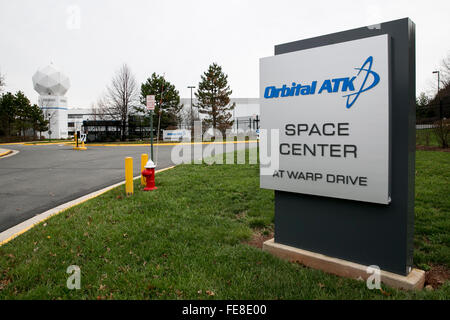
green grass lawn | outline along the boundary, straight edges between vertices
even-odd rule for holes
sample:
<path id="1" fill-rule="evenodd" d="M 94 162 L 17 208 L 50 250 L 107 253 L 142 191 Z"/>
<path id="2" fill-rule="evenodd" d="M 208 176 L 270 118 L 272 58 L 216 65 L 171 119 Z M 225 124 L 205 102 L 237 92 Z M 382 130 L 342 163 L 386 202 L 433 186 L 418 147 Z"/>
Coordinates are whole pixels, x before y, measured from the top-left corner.
<path id="1" fill-rule="evenodd" d="M 273 227 L 273 191 L 259 189 L 259 170 L 257 165 L 182 165 L 157 175 L 158 191 L 144 193 L 136 180 L 134 196 L 125 197 L 123 186 L 66 211 L 29 231 L 0 248 L 0 299 L 7 299 L 410 299 L 450 299 L 450 281 L 434 291 L 409 292 L 383 287 L 383 290 L 367 290 L 365 282 L 342 278 L 281 260 L 245 243 L 256 232 L 269 234 Z M 417 152 L 415 264 L 426 269 L 437 265 L 450 268 L 449 203 L 450 154 L 445 152 Z M 81 290 L 70 290 L 66 288 L 67 277 L 66 270 L 69 265 L 78 265 L 81 269 Z"/>
<path id="2" fill-rule="evenodd" d="M 23 142 L 26 144 L 38 145 L 41 144 L 58 143 L 68 143 L 73 141 L 70 139 L 46 139 L 44 140 L 35 141 Z"/>
<path id="3" fill-rule="evenodd" d="M 450 153 L 444 152 L 416 151 L 416 155 L 415 224 L 415 244 L 414 263 L 422 269 L 427 270 L 433 265 L 442 265 L 450 270 Z"/>

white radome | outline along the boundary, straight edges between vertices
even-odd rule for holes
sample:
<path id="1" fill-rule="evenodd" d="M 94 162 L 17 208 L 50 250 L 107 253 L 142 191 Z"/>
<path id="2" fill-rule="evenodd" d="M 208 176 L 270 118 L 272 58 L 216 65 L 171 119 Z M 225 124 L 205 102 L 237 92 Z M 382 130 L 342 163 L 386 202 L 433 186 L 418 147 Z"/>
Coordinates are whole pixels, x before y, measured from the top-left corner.
<path id="1" fill-rule="evenodd" d="M 60 71 L 52 64 L 47 66 L 40 69 L 34 74 L 32 78 L 34 89 L 41 95 L 47 95 L 64 96 L 70 87 L 70 82 L 69 78 Z"/>
<path id="2" fill-rule="evenodd" d="M 32 80 L 34 89 L 39 93 L 38 103 L 49 121 L 49 130 L 43 134 L 48 138 L 64 139 L 68 137 L 68 123 L 67 98 L 64 96 L 70 87 L 70 83 L 69 78 L 52 64 L 51 64 L 43 68 L 41 68 L 33 75 Z"/>

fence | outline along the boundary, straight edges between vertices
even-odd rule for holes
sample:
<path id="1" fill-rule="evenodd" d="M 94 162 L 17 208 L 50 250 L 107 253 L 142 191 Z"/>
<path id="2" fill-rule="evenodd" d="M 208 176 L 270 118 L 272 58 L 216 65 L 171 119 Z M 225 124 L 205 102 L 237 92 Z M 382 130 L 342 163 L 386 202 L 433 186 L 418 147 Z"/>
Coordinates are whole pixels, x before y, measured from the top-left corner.
<path id="1" fill-rule="evenodd" d="M 426 106 L 420 107 L 416 107 L 416 129 L 419 130 L 426 129 L 430 129 L 434 127 L 435 122 L 441 119 L 446 119 L 450 118 L 450 103 L 442 103 L 440 104 L 433 104 Z"/>
<path id="2" fill-rule="evenodd" d="M 259 116 L 255 116 L 257 117 L 242 117 L 236 118 L 233 124 L 233 129 L 238 130 L 242 129 L 245 130 L 255 130 L 259 129 L 260 121 Z"/>
<path id="3" fill-rule="evenodd" d="M 429 147 L 448 147 L 450 135 L 449 133 L 450 129 L 450 124 L 448 119 L 450 118 L 450 103 L 443 103 L 439 104 L 434 104 L 422 107 L 416 107 L 416 144 L 419 145 Z M 443 120 L 445 121 L 438 121 Z"/>
<path id="4" fill-rule="evenodd" d="M 88 142 L 99 141 L 119 141 L 122 136 L 122 127 L 120 121 L 110 120 L 101 120 L 99 121 L 83 121 L 83 128 L 87 136 Z M 422 107 L 416 107 L 416 130 L 431 129 L 434 127 L 435 122 L 442 118 L 450 118 L 450 103 L 443 103 L 439 104 L 434 104 Z M 125 130 L 126 139 L 131 140 L 144 140 L 150 138 L 150 121 L 148 117 L 130 116 Z M 255 130 L 259 129 L 260 120 L 257 115 L 256 117 L 240 117 L 235 119 L 232 130 Z M 178 129 L 190 129 L 189 126 L 182 126 Z M 154 126 L 154 137 L 156 138 L 157 134 L 157 130 Z M 162 137 L 162 130 L 159 135 Z"/>

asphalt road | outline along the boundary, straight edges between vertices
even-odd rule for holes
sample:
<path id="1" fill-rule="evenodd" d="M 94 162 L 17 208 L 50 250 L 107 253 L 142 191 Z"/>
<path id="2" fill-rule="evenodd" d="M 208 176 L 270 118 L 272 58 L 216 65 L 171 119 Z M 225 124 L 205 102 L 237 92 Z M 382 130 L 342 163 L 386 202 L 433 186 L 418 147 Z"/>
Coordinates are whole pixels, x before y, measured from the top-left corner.
<path id="1" fill-rule="evenodd" d="M 88 150 L 82 151 L 74 151 L 70 145 L 49 145 L 45 146 L 15 145 L 4 145 L 3 148 L 21 151 L 12 157 L 0 158 L 0 232 L 43 212 L 64 203 L 124 180 L 124 158 L 129 156 L 134 158 L 134 176 L 140 175 L 140 158 L 142 153 L 149 153 L 149 146 L 132 146 L 100 147 L 88 146 Z M 173 146 L 159 146 L 157 170 L 174 165 L 170 158 Z"/>

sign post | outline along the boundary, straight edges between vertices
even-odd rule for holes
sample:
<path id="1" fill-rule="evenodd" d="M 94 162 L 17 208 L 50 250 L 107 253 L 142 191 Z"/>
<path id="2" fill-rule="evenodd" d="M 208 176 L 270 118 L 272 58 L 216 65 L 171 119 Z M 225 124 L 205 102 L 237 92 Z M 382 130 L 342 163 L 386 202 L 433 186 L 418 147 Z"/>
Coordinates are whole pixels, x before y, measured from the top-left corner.
<path id="1" fill-rule="evenodd" d="M 155 108 L 155 96 L 153 95 L 147 95 L 146 98 L 146 109 L 149 111 L 150 115 L 150 130 L 151 150 L 151 160 L 154 161 L 153 150 L 153 112 Z"/>
<path id="2" fill-rule="evenodd" d="M 415 24 L 407 18 L 380 24 L 283 44 L 275 46 L 275 56 L 260 59 L 260 90 L 261 112 L 260 153 L 260 184 L 262 188 L 275 190 L 275 239 L 266 247 L 285 246 L 348 261 L 365 266 L 376 265 L 382 270 L 406 277 L 411 273 L 413 262 L 415 145 Z"/>

